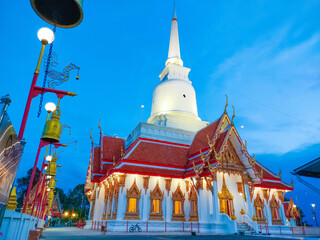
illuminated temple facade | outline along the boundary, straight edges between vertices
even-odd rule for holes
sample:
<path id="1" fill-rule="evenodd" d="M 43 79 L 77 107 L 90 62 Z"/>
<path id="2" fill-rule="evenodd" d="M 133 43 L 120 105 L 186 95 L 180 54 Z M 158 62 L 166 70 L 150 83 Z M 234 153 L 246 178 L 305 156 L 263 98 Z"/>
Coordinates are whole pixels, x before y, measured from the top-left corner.
<path id="1" fill-rule="evenodd" d="M 180 53 L 177 18 L 174 10 L 172 22 L 168 57 L 164 69 L 160 75 L 160 82 L 154 89 L 151 115 L 147 123 L 141 122 L 125 139 L 101 135 L 99 147 L 92 144 L 91 155 L 85 187 L 85 192 L 90 202 L 90 211 L 86 226 L 88 228 L 107 223 L 107 231 L 127 231 L 129 227 L 138 223 L 143 231 L 180 231 L 185 230 L 206 233 L 235 233 L 240 230 L 251 231 L 259 231 L 259 225 L 269 226 L 270 231 L 277 226 L 283 226 L 282 231 L 289 231 L 289 226 L 294 225 L 294 215 L 286 214 L 283 203 L 285 192 L 294 190 L 292 186 L 283 182 L 280 176 L 270 171 L 248 154 L 245 141 L 241 140 L 238 132 L 233 123 L 234 116 L 229 117 L 225 108 L 221 107 L 222 115 L 212 123 L 202 121 L 198 115 L 195 91 L 188 77 L 190 69 L 183 66 Z"/>

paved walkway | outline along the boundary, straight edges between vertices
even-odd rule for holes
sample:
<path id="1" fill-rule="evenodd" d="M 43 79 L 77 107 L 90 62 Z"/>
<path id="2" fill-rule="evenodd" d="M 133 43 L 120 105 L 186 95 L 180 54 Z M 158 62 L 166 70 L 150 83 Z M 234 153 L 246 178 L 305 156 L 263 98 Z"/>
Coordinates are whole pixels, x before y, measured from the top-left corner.
<path id="1" fill-rule="evenodd" d="M 89 239 L 98 240 L 102 239 L 115 240 L 141 240 L 148 239 L 155 240 L 172 239 L 176 240 L 193 239 L 207 240 L 211 239 L 224 240 L 250 240 L 257 239 L 261 240 L 294 239 L 310 239 L 314 240 L 319 238 L 300 237 L 286 236 L 266 236 L 262 235 L 250 236 L 228 235 L 212 235 L 198 234 L 192 237 L 190 233 L 176 232 L 147 232 L 134 233 L 118 232 L 109 232 L 103 235 L 99 231 L 78 229 L 74 227 L 51 227 L 42 232 L 44 236 L 39 239 L 52 240 L 91 240 Z"/>

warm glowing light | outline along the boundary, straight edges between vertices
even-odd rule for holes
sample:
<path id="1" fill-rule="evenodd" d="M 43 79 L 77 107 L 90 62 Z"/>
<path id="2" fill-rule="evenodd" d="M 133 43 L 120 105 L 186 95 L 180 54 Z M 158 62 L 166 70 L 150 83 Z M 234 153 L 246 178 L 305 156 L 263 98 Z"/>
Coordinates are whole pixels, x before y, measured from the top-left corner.
<path id="1" fill-rule="evenodd" d="M 47 170 L 47 166 L 43 168 L 45 169 L 43 170 Z"/>
<path id="2" fill-rule="evenodd" d="M 64 215 L 67 216 L 70 214 L 67 212 L 65 212 Z"/>
<path id="3" fill-rule="evenodd" d="M 55 111 L 56 109 L 56 105 L 54 103 L 50 102 L 49 102 L 47 103 L 46 103 L 45 107 L 46 111 L 50 113 L 51 112 Z"/>
<path id="4" fill-rule="evenodd" d="M 50 188 L 47 188 L 48 193 L 50 190 Z"/>
<path id="5" fill-rule="evenodd" d="M 77 215 L 74 213 L 71 215 L 74 217 Z"/>
<path id="6" fill-rule="evenodd" d="M 315 204 L 311 204 L 311 205 L 314 209 L 315 205 Z"/>
<path id="7" fill-rule="evenodd" d="M 296 208 L 296 205 L 293 205 L 294 208 Z"/>
<path id="8" fill-rule="evenodd" d="M 52 159 L 52 156 L 50 155 L 49 154 L 46 158 L 46 159 L 49 163 Z"/>
<path id="9" fill-rule="evenodd" d="M 54 34 L 52 30 L 48 28 L 44 27 L 44 28 L 39 29 L 37 35 L 39 40 L 44 44 L 51 44 L 54 40 Z"/>

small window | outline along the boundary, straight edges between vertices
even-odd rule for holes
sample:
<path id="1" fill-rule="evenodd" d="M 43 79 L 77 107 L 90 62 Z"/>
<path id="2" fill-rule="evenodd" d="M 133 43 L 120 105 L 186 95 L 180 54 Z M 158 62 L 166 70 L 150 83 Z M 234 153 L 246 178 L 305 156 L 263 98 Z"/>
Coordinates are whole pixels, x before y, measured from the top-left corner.
<path id="1" fill-rule="evenodd" d="M 153 213 L 160 213 L 160 200 L 153 200 Z"/>
<path id="2" fill-rule="evenodd" d="M 129 201 L 129 212 L 136 212 L 136 198 L 130 198 Z"/>
<path id="3" fill-rule="evenodd" d="M 181 214 L 182 213 L 181 208 L 181 201 L 175 201 L 175 214 Z"/>
<path id="4" fill-rule="evenodd" d="M 192 215 L 196 215 L 197 213 L 197 202 L 195 200 L 191 200 L 191 213 Z"/>

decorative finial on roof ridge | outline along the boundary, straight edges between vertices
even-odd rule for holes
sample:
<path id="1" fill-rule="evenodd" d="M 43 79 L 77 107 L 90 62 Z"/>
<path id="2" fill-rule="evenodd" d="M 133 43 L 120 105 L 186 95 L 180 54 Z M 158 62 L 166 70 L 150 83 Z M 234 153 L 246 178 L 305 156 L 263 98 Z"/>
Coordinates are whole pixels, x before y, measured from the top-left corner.
<path id="1" fill-rule="evenodd" d="M 233 112 L 233 117 L 232 115 L 231 125 L 234 125 L 235 111 L 235 109 L 233 105 L 232 104 Z"/>
<path id="2" fill-rule="evenodd" d="M 226 99 L 226 105 L 225 103 L 224 113 L 227 113 L 228 99 L 228 97 L 225 93 Z"/>

